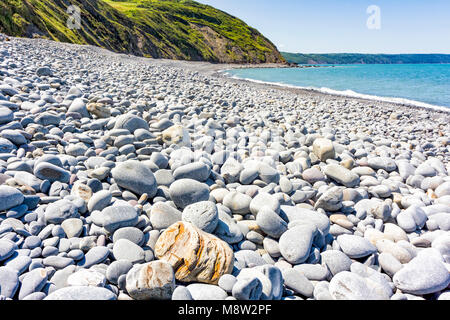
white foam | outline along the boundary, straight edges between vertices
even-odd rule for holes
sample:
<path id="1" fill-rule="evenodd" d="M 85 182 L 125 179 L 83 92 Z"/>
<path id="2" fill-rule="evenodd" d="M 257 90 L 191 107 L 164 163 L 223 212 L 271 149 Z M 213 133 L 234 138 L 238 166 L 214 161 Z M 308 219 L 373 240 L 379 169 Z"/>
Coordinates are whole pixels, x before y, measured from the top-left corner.
<path id="1" fill-rule="evenodd" d="M 407 106 L 420 107 L 418 108 L 429 109 L 442 112 L 450 113 L 450 107 L 440 106 L 434 105 L 419 101 L 412 100 L 404 98 L 392 97 L 385 97 L 373 95 L 358 93 L 354 91 L 350 90 L 336 90 L 329 88 L 324 87 L 320 88 L 312 87 L 305 87 L 292 85 L 279 82 L 273 82 L 257 80 L 249 78 L 243 78 L 230 74 L 228 70 L 222 70 L 218 71 L 229 77 L 233 79 L 242 80 L 262 84 L 266 84 L 273 85 L 281 87 L 289 88 L 306 90 L 328 94 L 353 98 L 359 98 L 367 100 L 378 101 L 399 104 Z"/>

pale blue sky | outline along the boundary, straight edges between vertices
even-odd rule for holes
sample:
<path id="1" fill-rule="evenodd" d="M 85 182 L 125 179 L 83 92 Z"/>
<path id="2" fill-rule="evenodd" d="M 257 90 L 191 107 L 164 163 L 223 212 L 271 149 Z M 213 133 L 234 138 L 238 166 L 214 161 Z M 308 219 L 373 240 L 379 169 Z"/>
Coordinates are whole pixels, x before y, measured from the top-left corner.
<path id="1" fill-rule="evenodd" d="M 208 4 L 236 16 L 257 29 L 274 42 L 281 51 L 309 53 L 338 53 L 347 52 L 370 53 L 445 53 L 450 54 L 450 0 L 313 0 L 196 0 L 202 3 Z M 370 30 L 367 26 L 368 15 L 367 8 L 372 5 L 376 5 L 380 8 L 381 16 L 381 30 Z"/>

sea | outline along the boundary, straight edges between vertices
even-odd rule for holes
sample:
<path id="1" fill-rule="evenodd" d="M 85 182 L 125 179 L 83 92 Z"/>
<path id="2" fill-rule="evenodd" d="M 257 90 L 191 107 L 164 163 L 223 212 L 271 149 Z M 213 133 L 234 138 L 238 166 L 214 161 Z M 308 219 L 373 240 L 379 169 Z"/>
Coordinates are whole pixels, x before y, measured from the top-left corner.
<path id="1" fill-rule="evenodd" d="M 269 83 L 289 87 L 298 87 L 303 89 L 312 90 L 338 95 L 398 103 L 442 110 L 450 112 L 450 64 L 359 64 L 357 65 L 328 65 L 304 66 L 300 68 L 255 68 L 226 70 L 222 71 L 231 77 L 263 83 Z"/>

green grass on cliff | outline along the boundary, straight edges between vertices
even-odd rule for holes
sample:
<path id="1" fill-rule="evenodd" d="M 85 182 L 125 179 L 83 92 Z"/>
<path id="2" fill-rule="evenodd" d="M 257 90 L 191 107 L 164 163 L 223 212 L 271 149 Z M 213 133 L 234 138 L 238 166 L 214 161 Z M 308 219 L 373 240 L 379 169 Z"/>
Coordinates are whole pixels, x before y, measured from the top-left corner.
<path id="1" fill-rule="evenodd" d="M 189 0 L 134 0 L 124 1 L 102 0 L 0 0 L 0 32 L 15 36 L 38 36 L 58 41 L 101 46 L 119 52 L 124 52 L 151 57 L 193 60 L 203 60 L 215 62 L 243 62 L 247 63 L 280 62 L 284 60 L 274 45 L 256 30 L 247 25 L 239 19 L 212 7 Z M 69 16 L 66 12 L 67 7 L 72 4 L 81 7 L 82 29 L 72 30 L 65 25 Z"/>

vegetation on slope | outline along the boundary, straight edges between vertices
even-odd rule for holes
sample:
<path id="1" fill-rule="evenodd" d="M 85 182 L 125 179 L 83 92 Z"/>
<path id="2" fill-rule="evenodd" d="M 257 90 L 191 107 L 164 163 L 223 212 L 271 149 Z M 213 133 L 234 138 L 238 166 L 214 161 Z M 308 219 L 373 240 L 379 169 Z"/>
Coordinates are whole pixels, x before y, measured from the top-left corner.
<path id="1" fill-rule="evenodd" d="M 214 62 L 245 63 L 284 62 L 283 58 L 274 45 L 256 30 L 237 18 L 212 7 L 189 0 L 132 0 L 124 1 L 102 0 L 1 0 L 0 5 L 0 32 L 15 36 L 33 37 L 37 36 L 59 41 L 100 46 L 114 51 L 150 57 L 192 60 L 202 60 Z M 66 11 L 69 5 L 77 5 L 81 10 L 81 29 L 68 29 L 67 22 L 69 15 Z"/>
<path id="2" fill-rule="evenodd" d="M 281 52 L 287 62 L 299 64 L 409 64 L 432 63 L 450 63 L 450 55 L 440 54 L 353 54 L 349 53 L 339 54 L 305 54 Z"/>

